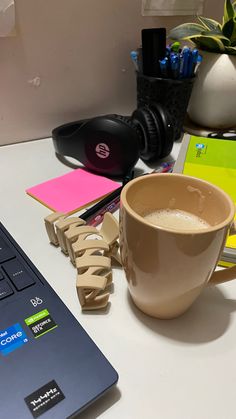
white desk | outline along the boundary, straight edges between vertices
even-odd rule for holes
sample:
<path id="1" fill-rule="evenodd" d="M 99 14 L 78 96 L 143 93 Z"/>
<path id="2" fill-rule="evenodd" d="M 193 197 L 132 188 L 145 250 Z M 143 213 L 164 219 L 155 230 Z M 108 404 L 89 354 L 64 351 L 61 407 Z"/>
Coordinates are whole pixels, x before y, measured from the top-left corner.
<path id="1" fill-rule="evenodd" d="M 83 326 L 117 370 L 120 376 L 117 388 L 113 389 L 81 415 L 81 419 L 105 418 L 122 419 L 236 419 L 235 393 L 236 373 L 236 281 L 207 290 L 203 294 L 188 312 L 179 319 L 166 321 L 149 318 L 136 309 L 128 297 L 126 282 L 122 269 L 113 269 L 114 291 L 110 298 L 111 305 L 107 313 L 82 313 L 77 297 L 75 286 L 76 272 L 69 260 L 56 248 L 50 245 L 45 231 L 43 219 L 51 211 L 24 193 L 26 188 L 67 172 L 71 169 L 59 162 L 55 156 L 51 139 L 47 139 L 0 147 L 0 165 L 1 169 L 0 194 L 0 219 Z M 172 155 L 175 159 L 178 153 L 179 144 L 175 144 Z M 140 162 L 138 166 L 146 170 L 145 165 Z"/>

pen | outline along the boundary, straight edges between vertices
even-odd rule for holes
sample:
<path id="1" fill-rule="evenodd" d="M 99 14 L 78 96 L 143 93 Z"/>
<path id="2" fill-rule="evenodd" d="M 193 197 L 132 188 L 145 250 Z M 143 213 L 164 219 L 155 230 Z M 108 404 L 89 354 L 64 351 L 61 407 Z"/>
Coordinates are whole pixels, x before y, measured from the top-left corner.
<path id="1" fill-rule="evenodd" d="M 168 59 L 166 56 L 163 60 L 159 60 L 160 68 L 161 76 L 167 78 L 168 76 Z"/>
<path id="2" fill-rule="evenodd" d="M 175 161 L 172 161 L 168 162 L 163 162 L 160 167 L 154 170 L 153 173 L 164 173 L 172 171 L 173 167 L 175 163 Z"/>
<path id="3" fill-rule="evenodd" d="M 193 56 L 192 51 L 190 48 L 189 53 L 187 65 L 187 69 L 186 76 L 184 77 L 188 78 L 192 77 L 193 65 Z"/>
<path id="4" fill-rule="evenodd" d="M 116 198 L 120 196 L 121 191 L 123 187 L 123 184 L 122 186 L 118 188 L 104 198 L 93 206 L 87 210 L 81 215 L 78 217 L 84 220 L 89 224 L 94 221 L 95 217 L 104 211 L 104 208 L 107 208 Z"/>
<path id="5" fill-rule="evenodd" d="M 102 222 L 106 212 L 115 212 L 119 208 L 120 204 L 120 194 L 122 189 L 126 183 L 130 181 L 133 177 L 134 173 L 133 172 L 125 178 L 122 185 L 93 206 L 87 210 L 81 215 L 78 217 L 87 222 L 85 223 L 92 226 L 96 226 Z M 153 173 L 161 173 L 170 172 L 174 165 L 175 161 L 171 161 L 169 162 L 163 162 L 158 169 L 154 170 Z"/>
<path id="6" fill-rule="evenodd" d="M 102 208 L 97 213 L 87 220 L 87 224 L 95 227 L 103 221 L 105 213 L 108 212 L 112 213 L 119 209 L 120 205 L 120 196 L 119 196 L 115 198 L 110 202 L 110 203 Z"/>
<path id="7" fill-rule="evenodd" d="M 171 53 L 172 49 L 171 50 L 171 46 L 167 46 L 166 49 L 166 56 L 169 57 Z"/>
<path id="8" fill-rule="evenodd" d="M 187 47 L 183 49 L 183 65 L 182 76 L 183 78 L 187 78 L 188 76 L 189 65 L 190 49 Z"/>
<path id="9" fill-rule="evenodd" d="M 97 225 L 102 222 L 104 214 L 108 211 L 110 212 L 114 212 L 116 208 L 115 206 L 117 203 L 120 196 L 121 191 L 125 184 L 130 181 L 133 177 L 134 176 L 134 172 L 132 170 L 132 172 L 126 175 L 123 180 L 122 186 L 119 187 L 112 192 L 97 203 L 87 210 L 81 215 L 78 217 L 84 220 L 87 224 L 92 225 L 91 223 L 98 223 L 95 225 Z M 97 217 L 100 216 L 99 218 Z"/>
<path id="10" fill-rule="evenodd" d="M 130 56 L 132 61 L 134 65 L 135 70 L 138 71 L 139 71 L 138 60 L 138 52 L 134 50 L 130 52 Z"/>
<path id="11" fill-rule="evenodd" d="M 102 223 L 104 216 L 106 212 L 110 212 L 112 213 L 119 209 L 120 205 L 120 192 L 118 196 L 117 196 L 113 199 L 111 199 L 109 203 L 100 208 L 97 212 L 92 214 L 91 216 L 86 219 L 86 223 L 89 225 L 96 227 L 98 224 Z M 175 163 L 175 161 L 170 161 L 168 162 L 163 162 L 158 169 L 154 170 L 153 173 L 167 173 L 171 172 Z M 122 189 L 124 185 L 123 184 L 121 188 L 118 189 Z M 111 194 L 107 197 L 111 198 Z"/>
<path id="12" fill-rule="evenodd" d="M 195 70 L 198 62 L 199 54 L 198 50 L 196 49 L 195 48 L 192 52 L 192 71 L 191 75 L 194 76 Z"/>
<path id="13" fill-rule="evenodd" d="M 179 77 L 179 73 L 180 63 L 179 56 L 176 54 L 174 54 L 170 56 L 170 61 L 171 73 L 173 78 L 176 79 Z"/>

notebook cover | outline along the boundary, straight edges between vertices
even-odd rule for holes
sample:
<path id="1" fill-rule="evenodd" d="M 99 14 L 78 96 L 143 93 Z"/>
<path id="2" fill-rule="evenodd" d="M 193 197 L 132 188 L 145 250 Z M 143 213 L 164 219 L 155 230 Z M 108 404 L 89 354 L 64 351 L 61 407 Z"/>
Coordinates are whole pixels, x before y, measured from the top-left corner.
<path id="1" fill-rule="evenodd" d="M 181 146 L 180 156 L 174 169 L 174 172 L 182 172 L 182 173 L 204 179 L 218 186 L 230 195 L 236 205 L 236 141 L 221 139 L 214 139 L 195 136 L 186 134 L 183 144 L 183 151 Z M 236 249 L 236 236 L 232 236 L 227 239 L 226 248 L 224 253 L 227 253 L 227 248 Z"/>

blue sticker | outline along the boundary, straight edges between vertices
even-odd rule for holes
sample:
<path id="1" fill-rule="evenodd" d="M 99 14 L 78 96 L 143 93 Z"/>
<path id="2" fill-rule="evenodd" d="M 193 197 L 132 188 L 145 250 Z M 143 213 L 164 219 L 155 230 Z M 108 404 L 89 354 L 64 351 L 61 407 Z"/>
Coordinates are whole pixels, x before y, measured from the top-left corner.
<path id="1" fill-rule="evenodd" d="M 0 351 L 2 355 L 6 355 L 28 342 L 28 339 L 26 334 L 19 323 L 16 324 L 4 330 L 0 331 Z"/>
<path id="2" fill-rule="evenodd" d="M 205 145 L 201 143 L 197 143 L 196 146 L 197 149 L 201 149 L 205 148 Z"/>

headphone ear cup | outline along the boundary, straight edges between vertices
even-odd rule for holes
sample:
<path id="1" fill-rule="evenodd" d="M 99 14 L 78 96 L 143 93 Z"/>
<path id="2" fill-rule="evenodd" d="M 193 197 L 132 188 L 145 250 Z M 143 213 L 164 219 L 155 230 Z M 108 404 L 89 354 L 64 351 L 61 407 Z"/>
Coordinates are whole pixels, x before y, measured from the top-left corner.
<path id="1" fill-rule="evenodd" d="M 140 143 L 142 140 L 142 136 L 140 131 L 136 125 L 132 120 L 131 118 L 126 116 L 116 114 L 112 114 L 114 115 L 110 115 L 116 120 L 121 121 L 125 124 L 135 132 L 137 136 L 137 147 L 133 147 L 133 154 L 135 159 L 138 160 L 140 156 L 139 149 Z"/>
<path id="2" fill-rule="evenodd" d="M 162 145 L 162 149 L 159 156 L 160 159 L 167 157 L 171 152 L 173 147 L 174 139 L 174 131 L 168 111 L 161 105 L 157 103 L 154 103 L 150 104 L 150 109 L 153 113 L 158 125 L 160 129 L 161 134 L 160 136 Z"/>
<path id="3" fill-rule="evenodd" d="M 88 169 L 104 175 L 117 176 L 125 176 L 133 169 L 139 158 L 140 141 L 136 126 L 130 122 L 129 118 L 114 114 L 110 114 L 91 119 L 80 128 L 79 136 L 79 140 L 82 145 L 81 149 L 80 160 L 85 166 Z"/>
<path id="4" fill-rule="evenodd" d="M 140 150 L 140 158 L 145 161 L 151 161 L 159 158 L 161 151 L 160 132 L 159 127 L 155 120 L 153 113 L 149 109 L 148 107 L 142 107 L 137 109 L 132 113 L 131 118 L 133 122 L 137 125 L 139 129 L 142 133 L 141 145 Z"/>
<path id="5" fill-rule="evenodd" d="M 142 142 L 142 137 L 140 131 L 136 125 L 132 120 L 131 118 L 126 116 L 114 114 L 113 116 L 114 118 L 123 122 L 126 124 L 136 132 L 137 138 L 137 142 L 139 146 L 140 142 L 141 140 Z M 139 158 L 139 154 L 138 152 L 138 156 Z"/>

